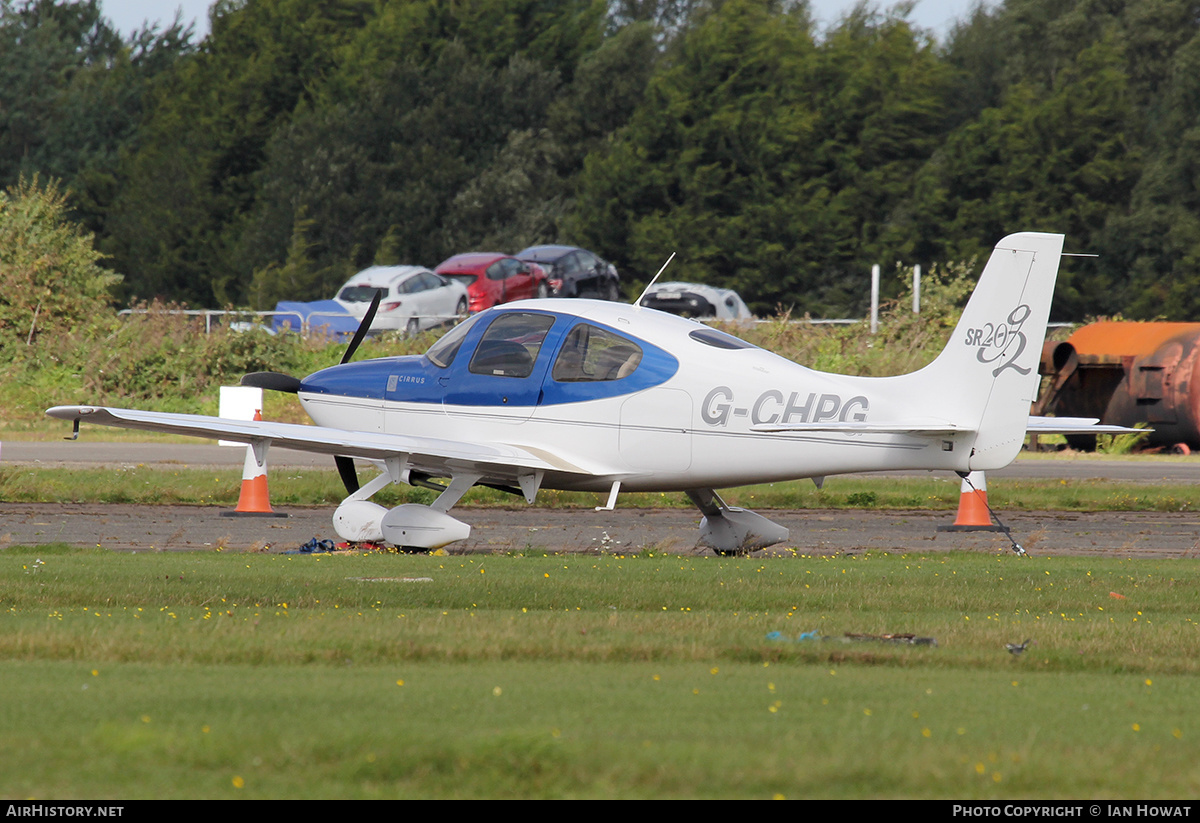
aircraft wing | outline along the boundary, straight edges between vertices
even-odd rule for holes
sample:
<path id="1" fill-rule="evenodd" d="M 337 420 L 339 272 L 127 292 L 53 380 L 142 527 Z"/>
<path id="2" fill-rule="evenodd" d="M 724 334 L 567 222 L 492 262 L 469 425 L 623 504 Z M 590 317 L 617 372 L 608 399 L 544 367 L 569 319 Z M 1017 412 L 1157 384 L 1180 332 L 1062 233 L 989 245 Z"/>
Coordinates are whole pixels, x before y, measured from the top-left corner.
<path id="1" fill-rule="evenodd" d="M 47 409 L 47 416 L 74 422 L 77 430 L 80 421 L 116 427 L 247 443 L 257 450 L 269 445 L 309 452 L 377 460 L 407 456 L 413 465 L 434 468 L 481 469 L 487 474 L 515 475 L 526 471 L 550 471 L 591 475 L 588 471 L 544 451 L 493 443 L 476 443 L 425 437 L 354 431 L 325 427 L 262 421 L 240 421 L 218 417 L 89 406 L 60 406 Z"/>

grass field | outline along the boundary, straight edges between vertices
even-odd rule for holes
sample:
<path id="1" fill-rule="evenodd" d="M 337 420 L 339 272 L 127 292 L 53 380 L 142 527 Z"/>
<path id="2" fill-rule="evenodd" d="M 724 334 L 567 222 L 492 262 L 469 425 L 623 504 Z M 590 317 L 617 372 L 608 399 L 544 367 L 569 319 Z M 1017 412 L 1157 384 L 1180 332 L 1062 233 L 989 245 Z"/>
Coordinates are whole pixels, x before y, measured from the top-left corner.
<path id="1" fill-rule="evenodd" d="M 241 467 L 201 468 L 182 466 L 147 466 L 75 468 L 0 465 L 0 498 L 8 502 L 66 502 L 87 503 L 233 505 L 239 500 Z M 757 509 L 784 508 L 955 509 L 959 504 L 961 483 L 953 474 L 947 473 L 925 477 L 833 477 L 819 490 L 808 479 L 722 490 L 723 498 L 732 505 Z M 1011 479 L 990 484 L 989 500 L 998 511 L 1188 511 L 1200 508 L 1200 486 L 1181 483 L 1141 484 L 1100 479 Z M 334 469 L 285 469 L 273 469 L 270 476 L 271 498 L 276 505 L 337 505 L 346 493 Z M 602 494 L 542 490 L 536 504 L 554 508 L 590 508 L 605 502 Z M 621 498 L 623 507 L 694 507 L 684 493 L 624 493 Z M 397 484 L 381 491 L 372 499 L 388 507 L 407 502 L 430 503 L 437 496 L 427 489 Z M 463 505 L 513 505 L 513 496 L 477 486 L 465 495 Z M 373 475 L 363 471 L 361 478 L 365 484 Z"/>
<path id="2" fill-rule="evenodd" d="M 45 546 L 0 550 L 0 793 L 9 798 L 520 797 L 656 797 L 1193 798 L 1200 794 L 1199 567 L 1193 562 L 968 554 L 723 559 L 653 555 L 427 557 L 390 555 L 298 556 L 229 553 L 119 554 Z M 845 634 L 906 633 L 936 638 L 937 647 L 845 640 Z M 1024 656 L 1008 655 L 1004 643 L 1034 639 Z"/>

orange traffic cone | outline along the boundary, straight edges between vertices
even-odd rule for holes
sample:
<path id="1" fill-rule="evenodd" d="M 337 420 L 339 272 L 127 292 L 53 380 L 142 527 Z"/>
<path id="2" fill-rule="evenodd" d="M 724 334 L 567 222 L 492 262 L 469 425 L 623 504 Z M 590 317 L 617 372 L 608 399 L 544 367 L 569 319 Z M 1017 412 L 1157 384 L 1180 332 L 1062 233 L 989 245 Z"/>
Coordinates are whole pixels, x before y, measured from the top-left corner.
<path id="1" fill-rule="evenodd" d="M 239 500 L 235 511 L 220 512 L 222 516 L 287 517 L 286 513 L 274 512 L 270 504 L 265 458 L 262 465 L 257 464 L 252 446 L 247 445 Z M 261 410 L 256 410 L 253 419 L 257 421 L 262 421 Z"/>
<path id="2" fill-rule="evenodd" d="M 960 501 L 956 522 L 952 525 L 936 527 L 938 531 L 1003 531 L 1002 527 L 993 524 L 987 502 L 985 473 L 981 471 L 973 471 L 962 479 Z"/>

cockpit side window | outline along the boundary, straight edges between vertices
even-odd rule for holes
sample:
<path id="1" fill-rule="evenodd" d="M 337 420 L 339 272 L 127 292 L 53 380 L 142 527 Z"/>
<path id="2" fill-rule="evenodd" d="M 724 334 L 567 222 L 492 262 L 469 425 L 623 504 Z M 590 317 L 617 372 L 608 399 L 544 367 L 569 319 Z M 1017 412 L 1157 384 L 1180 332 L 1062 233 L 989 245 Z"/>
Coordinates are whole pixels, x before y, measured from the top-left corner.
<path id="1" fill-rule="evenodd" d="M 469 365 L 469 371 L 476 374 L 521 378 L 530 376 L 546 334 L 554 323 L 554 316 L 513 312 L 502 314 L 493 321 L 481 338 Z"/>
<path id="2" fill-rule="evenodd" d="M 552 377 L 557 382 L 580 382 L 617 380 L 632 374 L 640 363 L 643 355 L 641 348 L 628 339 L 598 327 L 581 322 L 568 335 L 553 366 Z"/>
<path id="3" fill-rule="evenodd" d="M 449 331 L 428 349 L 425 356 L 439 368 L 448 368 L 454 360 L 463 341 L 471 328 L 482 315 L 474 315 L 466 321 L 459 324 Z"/>

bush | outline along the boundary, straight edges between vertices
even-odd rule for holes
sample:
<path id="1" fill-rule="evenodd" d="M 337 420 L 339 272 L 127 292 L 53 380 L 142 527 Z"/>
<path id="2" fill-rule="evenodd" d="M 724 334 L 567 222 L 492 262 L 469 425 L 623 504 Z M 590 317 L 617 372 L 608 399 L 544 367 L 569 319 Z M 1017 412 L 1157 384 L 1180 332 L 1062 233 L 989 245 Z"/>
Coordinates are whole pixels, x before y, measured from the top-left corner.
<path id="1" fill-rule="evenodd" d="M 747 329 L 737 324 L 727 326 L 728 330 L 750 342 L 819 371 L 868 376 L 881 376 L 902 374 L 917 370 L 932 361 L 945 346 L 977 279 L 974 261 L 933 268 L 923 277 L 920 314 L 911 312 L 911 291 L 882 308 L 878 333 L 871 335 L 867 322 L 838 326 L 795 323 L 785 311 L 776 319 Z M 898 269 L 898 274 L 907 289 L 911 289 L 911 269 Z"/>
<path id="2" fill-rule="evenodd" d="M 30 345 L 39 334 L 61 334 L 74 332 L 101 314 L 107 314 L 111 303 L 110 288 L 121 280 L 120 276 L 97 265 L 102 255 L 95 250 L 92 235 L 66 219 L 65 196 L 54 182 L 40 189 L 36 176 L 32 181 L 23 180 L 0 194 L 0 352 L 21 344 Z"/>

